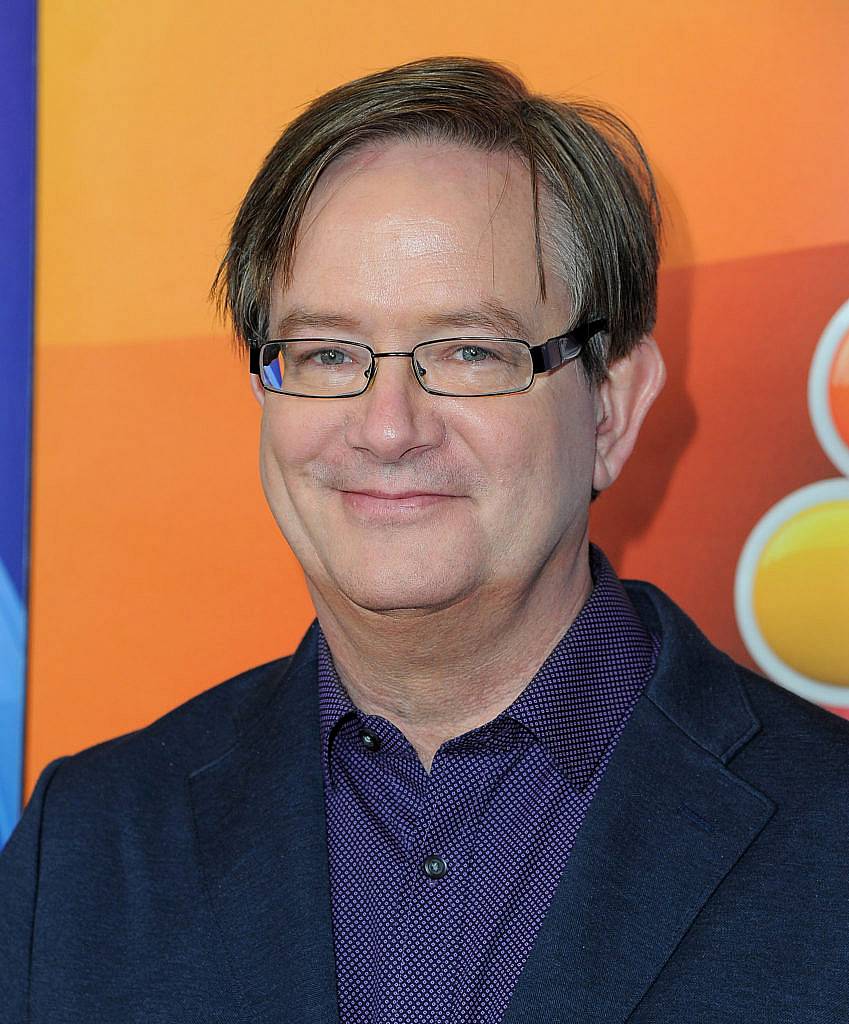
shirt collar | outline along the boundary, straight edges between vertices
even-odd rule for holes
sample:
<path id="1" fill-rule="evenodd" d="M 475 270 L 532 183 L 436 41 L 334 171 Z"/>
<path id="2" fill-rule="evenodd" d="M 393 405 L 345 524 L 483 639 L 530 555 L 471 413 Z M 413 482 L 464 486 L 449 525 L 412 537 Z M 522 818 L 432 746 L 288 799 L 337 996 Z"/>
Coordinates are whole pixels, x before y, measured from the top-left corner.
<path id="1" fill-rule="evenodd" d="M 594 583 L 591 595 L 563 637 L 553 649 L 524 691 L 502 714 L 519 722 L 534 735 L 553 761 L 578 789 L 586 788 L 609 747 L 614 742 L 644 688 L 654 671 L 660 640 L 648 631 L 631 603 L 622 584 L 602 551 L 590 544 L 590 565 Z"/>
<path id="2" fill-rule="evenodd" d="M 579 789 L 584 789 L 590 782 L 597 767 L 624 724 L 654 669 L 660 641 L 643 626 L 619 579 L 601 550 L 590 544 L 590 567 L 594 583 L 592 592 L 581 611 L 520 696 L 495 719 L 515 721 L 534 736 L 560 771 Z M 325 636 L 319 629 L 318 646 L 318 682 L 322 764 L 330 771 L 330 747 L 341 723 L 360 714 L 338 677 Z"/>
<path id="3" fill-rule="evenodd" d="M 320 732 L 322 753 L 322 763 L 329 779 L 330 763 L 330 746 L 339 726 L 345 721 L 359 713 L 340 680 L 328 645 L 323 632 L 319 627 L 318 636 L 318 683 Z"/>

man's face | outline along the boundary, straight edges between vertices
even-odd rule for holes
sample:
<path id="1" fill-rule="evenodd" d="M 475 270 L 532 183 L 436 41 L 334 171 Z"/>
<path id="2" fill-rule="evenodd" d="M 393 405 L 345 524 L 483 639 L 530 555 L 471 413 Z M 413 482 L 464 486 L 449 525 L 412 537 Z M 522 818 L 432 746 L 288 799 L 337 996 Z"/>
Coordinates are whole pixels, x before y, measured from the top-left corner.
<path id="1" fill-rule="evenodd" d="M 408 358 L 381 359 L 369 391 L 351 399 L 309 399 L 256 392 L 263 403 L 261 473 L 270 508 L 313 587 L 327 602 L 341 598 L 370 610 L 437 609 L 480 597 L 509 603 L 521 598 L 543 571 L 569 573 L 585 538 L 595 450 L 596 402 L 575 361 L 535 380 L 529 392 L 510 396 L 461 398 L 431 396 L 417 384 Z M 553 268 L 547 267 L 547 301 L 540 303 L 529 176 L 517 158 L 446 145 L 396 143 L 345 156 L 322 177 L 303 218 L 289 287 L 273 289 L 269 337 L 321 337 L 366 342 L 377 351 L 408 351 L 418 342 L 446 337 L 520 336 L 534 345 L 562 332 L 571 323 L 569 293 Z"/>

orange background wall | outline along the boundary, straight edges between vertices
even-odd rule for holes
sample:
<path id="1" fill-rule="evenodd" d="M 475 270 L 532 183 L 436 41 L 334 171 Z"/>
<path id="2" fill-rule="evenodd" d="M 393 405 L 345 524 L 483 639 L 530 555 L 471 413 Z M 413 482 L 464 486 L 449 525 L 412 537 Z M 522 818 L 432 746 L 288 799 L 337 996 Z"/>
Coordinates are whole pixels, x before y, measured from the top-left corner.
<path id="1" fill-rule="evenodd" d="M 625 477 L 594 510 L 594 534 L 624 575 L 648 577 L 667 589 L 721 646 L 748 662 L 732 613 L 733 576 L 742 543 L 767 508 L 793 489 L 835 473 L 814 439 L 804 402 L 808 365 L 824 324 L 849 294 L 849 126 L 849 6 L 843 0 L 715 2 L 504 3 L 386 0 L 288 5 L 268 1 L 122 4 L 97 0 L 53 0 L 40 10 L 34 511 L 26 775 L 28 789 L 47 760 L 143 724 L 229 674 L 291 650 L 312 615 L 299 571 L 263 504 L 256 468 L 257 414 L 241 364 L 205 298 L 233 215 L 258 164 L 287 121 L 316 94 L 344 80 L 395 63 L 438 53 L 461 53 L 503 60 L 542 92 L 600 99 L 624 115 L 641 136 L 661 179 L 668 220 L 658 337 L 669 363 L 670 381 Z"/>

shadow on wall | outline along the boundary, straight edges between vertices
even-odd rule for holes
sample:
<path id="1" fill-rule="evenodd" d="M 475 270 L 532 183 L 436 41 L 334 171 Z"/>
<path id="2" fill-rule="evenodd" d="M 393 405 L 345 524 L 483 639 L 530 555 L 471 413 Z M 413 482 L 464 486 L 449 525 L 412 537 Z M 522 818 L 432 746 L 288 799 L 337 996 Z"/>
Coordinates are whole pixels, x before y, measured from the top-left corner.
<path id="1" fill-rule="evenodd" d="M 661 271 L 659 285 L 659 314 L 655 333 L 667 367 L 666 385 L 644 423 L 632 459 L 608 494 L 601 495 L 593 505 L 590 535 L 605 551 L 614 566 L 620 567 L 627 546 L 646 532 L 664 500 L 676 466 L 694 434 L 697 422 L 695 408 L 686 388 L 687 369 L 691 342 L 692 291 L 695 271 L 690 238 L 684 214 L 673 190 L 661 173 L 655 171 L 662 200 L 665 225 L 665 252 L 673 255 L 679 266 Z"/>

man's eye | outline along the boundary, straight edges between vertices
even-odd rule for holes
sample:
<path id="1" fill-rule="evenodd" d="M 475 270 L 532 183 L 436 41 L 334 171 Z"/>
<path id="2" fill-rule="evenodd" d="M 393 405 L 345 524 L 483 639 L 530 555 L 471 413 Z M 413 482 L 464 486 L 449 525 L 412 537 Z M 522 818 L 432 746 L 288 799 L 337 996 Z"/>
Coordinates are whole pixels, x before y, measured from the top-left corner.
<path id="1" fill-rule="evenodd" d="M 324 349 L 317 352 L 312 353 L 311 357 L 312 361 L 316 362 L 320 365 L 331 366 L 342 365 L 348 357 L 346 353 L 338 349 Z"/>
<path id="2" fill-rule="evenodd" d="M 474 345 L 464 345 L 456 350 L 456 356 L 466 362 L 480 362 L 497 358 L 493 352 L 489 349 Z"/>

